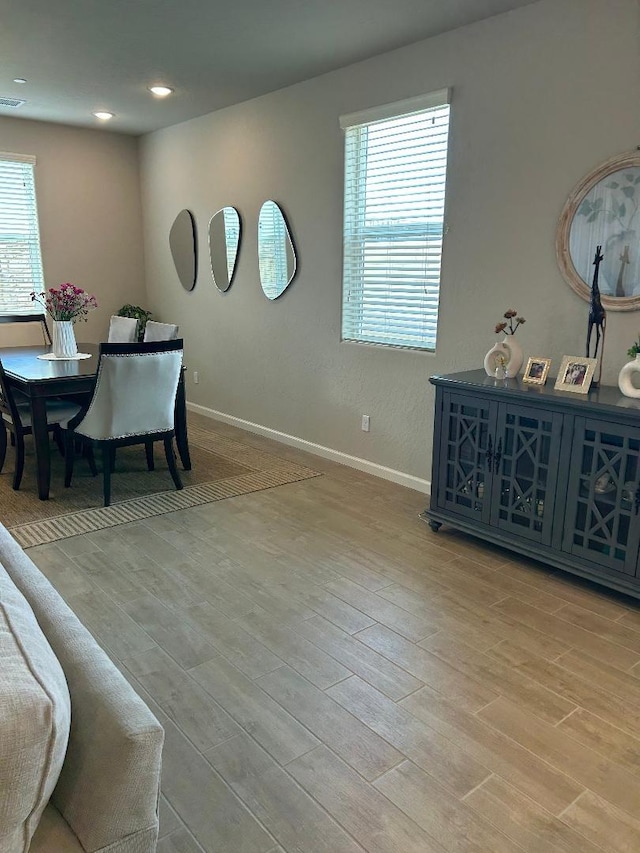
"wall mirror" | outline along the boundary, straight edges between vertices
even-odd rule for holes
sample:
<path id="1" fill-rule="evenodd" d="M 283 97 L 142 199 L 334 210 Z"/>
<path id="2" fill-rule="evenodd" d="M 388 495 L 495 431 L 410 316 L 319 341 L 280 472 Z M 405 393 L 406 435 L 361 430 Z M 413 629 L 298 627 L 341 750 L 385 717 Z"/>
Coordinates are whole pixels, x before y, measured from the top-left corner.
<path id="1" fill-rule="evenodd" d="M 596 247 L 601 244 L 604 258 L 599 270 L 599 285 L 603 307 L 619 312 L 640 309 L 640 223 L 640 150 L 610 159 L 586 176 L 577 186 L 567 200 L 559 221 L 556 242 L 556 253 L 561 272 L 568 284 L 585 300 L 589 300 Z"/>
<path id="2" fill-rule="evenodd" d="M 170 230 L 169 239 L 170 249 L 178 277 L 182 285 L 187 291 L 191 291 L 195 287 L 197 271 L 197 248 L 195 220 L 191 211 L 184 208 L 176 217 Z"/>
<path id="3" fill-rule="evenodd" d="M 209 246 L 211 269 L 215 285 L 222 292 L 227 291 L 231 285 L 235 269 L 241 233 L 241 221 L 237 210 L 233 207 L 227 206 L 215 213 L 209 222 Z"/>
<path id="4" fill-rule="evenodd" d="M 294 246 L 284 215 L 276 202 L 269 200 L 263 204 L 259 215 L 258 230 L 258 252 L 260 279 L 262 288 L 268 299 L 275 300 L 283 293 L 291 282 L 296 272 L 297 262 Z"/>

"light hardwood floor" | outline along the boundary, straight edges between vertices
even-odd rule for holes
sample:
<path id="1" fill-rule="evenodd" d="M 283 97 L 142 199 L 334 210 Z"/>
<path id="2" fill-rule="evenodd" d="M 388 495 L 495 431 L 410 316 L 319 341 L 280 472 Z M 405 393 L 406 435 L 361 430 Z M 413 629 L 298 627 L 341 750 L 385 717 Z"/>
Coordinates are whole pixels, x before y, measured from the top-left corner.
<path id="1" fill-rule="evenodd" d="M 636 603 L 444 528 L 436 535 L 417 517 L 426 502 L 420 494 L 217 423 L 216 430 L 325 472 L 321 477 L 35 548 L 28 551 L 164 724 L 166 732 L 159 853 L 357 853 L 556 851 L 586 853 L 640 850 L 640 609 Z"/>

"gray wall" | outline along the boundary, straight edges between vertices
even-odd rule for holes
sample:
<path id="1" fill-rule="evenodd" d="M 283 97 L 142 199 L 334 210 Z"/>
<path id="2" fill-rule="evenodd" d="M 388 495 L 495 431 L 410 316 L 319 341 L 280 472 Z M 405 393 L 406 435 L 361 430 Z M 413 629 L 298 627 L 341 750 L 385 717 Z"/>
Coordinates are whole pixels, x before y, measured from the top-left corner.
<path id="1" fill-rule="evenodd" d="M 588 306 L 561 280 L 554 254 L 555 227 L 564 202 L 577 180 L 602 161 L 640 144 L 638 0 L 544 0 L 521 9 L 142 138 L 141 167 L 148 295 L 153 309 L 165 320 L 179 323 L 185 338 L 189 370 L 199 370 L 200 384 L 188 387 L 190 401 L 421 478 L 429 479 L 433 407 L 429 374 L 482 366 L 483 355 L 495 343 L 494 326 L 508 307 L 516 308 L 528 321 L 517 334 L 526 353 L 552 356 L 556 367 L 562 354 L 583 352 Z M 342 196 L 342 139 L 337 116 L 448 86 L 453 88 L 448 195 L 448 232 L 444 251 L 440 324 L 436 355 L 340 343 Z M 267 197 L 279 201 L 289 219 L 301 261 L 297 278 L 281 299 L 270 303 L 260 291 L 255 243 L 259 208 Z M 209 271 L 206 238 L 209 216 L 228 203 L 239 207 L 245 229 L 235 283 L 227 294 L 217 293 Z M 174 217 L 185 206 L 196 214 L 201 251 L 197 286 L 187 294 L 177 282 L 168 249 L 168 233 Z M 613 382 L 640 327 L 639 314 L 609 314 L 604 381 Z M 371 414 L 371 433 L 360 432 L 361 413 Z"/>
<path id="2" fill-rule="evenodd" d="M 117 134 L 49 123 L 0 117 L 0 151 L 35 155 L 37 159 L 35 175 L 45 282 L 47 287 L 69 281 L 96 295 L 99 307 L 89 315 L 88 322 L 75 325 L 77 339 L 97 342 L 106 339 L 109 316 L 127 302 L 144 303 L 146 299 L 143 258 L 137 139 Z M 30 343 L 28 330 L 4 326 L 0 328 L 0 341 L 5 345 Z"/>

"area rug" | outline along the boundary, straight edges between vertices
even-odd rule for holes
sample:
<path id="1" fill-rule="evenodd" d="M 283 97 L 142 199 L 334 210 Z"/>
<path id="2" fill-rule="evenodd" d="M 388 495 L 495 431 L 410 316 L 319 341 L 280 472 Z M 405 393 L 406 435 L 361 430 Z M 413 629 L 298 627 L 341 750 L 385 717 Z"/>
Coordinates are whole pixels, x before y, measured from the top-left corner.
<path id="1" fill-rule="evenodd" d="M 167 468 L 162 445 L 156 445 L 156 469 L 152 472 L 147 471 L 143 446 L 118 449 L 116 460 L 116 470 L 112 477 L 112 506 L 102 507 L 102 476 L 92 477 L 85 460 L 76 459 L 72 488 L 63 488 L 63 461 L 57 451 L 52 447 L 51 495 L 48 501 L 38 500 L 35 478 L 35 458 L 28 452 L 21 489 L 16 493 L 11 487 L 13 472 L 12 449 L 8 449 L 4 470 L 0 477 L 0 520 L 23 547 L 30 547 L 236 496 L 320 476 L 318 472 L 229 438 L 212 430 L 189 426 L 192 471 L 180 471 L 185 488 L 176 492 Z"/>

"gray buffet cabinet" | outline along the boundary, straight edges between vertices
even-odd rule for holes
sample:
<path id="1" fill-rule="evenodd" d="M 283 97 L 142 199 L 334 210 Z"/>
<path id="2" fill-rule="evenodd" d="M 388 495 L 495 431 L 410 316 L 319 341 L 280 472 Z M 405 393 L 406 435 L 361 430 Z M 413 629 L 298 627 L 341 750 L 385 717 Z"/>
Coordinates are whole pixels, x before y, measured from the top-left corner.
<path id="1" fill-rule="evenodd" d="M 640 598 L 640 401 L 623 397 L 617 388 L 602 386 L 583 395 L 553 390 L 553 379 L 544 387 L 525 384 L 519 379 L 498 380 L 488 377 L 482 369 L 430 378 L 436 390 L 431 503 L 424 515 L 435 532 L 445 523 L 504 547 Z"/>

